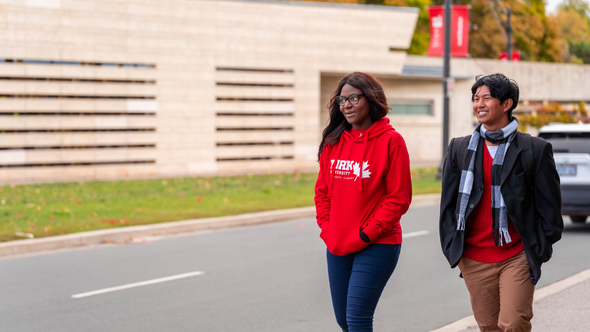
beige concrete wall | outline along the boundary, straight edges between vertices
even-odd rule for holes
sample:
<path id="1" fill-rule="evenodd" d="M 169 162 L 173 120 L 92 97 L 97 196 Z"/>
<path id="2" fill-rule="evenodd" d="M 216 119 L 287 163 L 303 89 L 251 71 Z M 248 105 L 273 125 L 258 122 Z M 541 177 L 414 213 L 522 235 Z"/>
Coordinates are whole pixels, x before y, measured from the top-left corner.
<path id="1" fill-rule="evenodd" d="M 414 9 L 370 6 L 351 6 L 292 2 L 181 0 L 0 0 L 0 59 L 14 59 L 18 62 L 0 62 L 0 77 L 11 77 L 0 84 L 0 156 L 0 165 L 18 167 L 0 167 L 0 182 L 40 181 L 287 171 L 295 169 L 313 170 L 317 168 L 316 155 L 320 134 L 327 120 L 326 103 L 338 80 L 347 73 L 358 70 L 372 73 L 382 81 L 390 100 L 426 101 L 432 103 L 432 114 L 423 116 L 391 116 L 392 124 L 406 139 L 413 165 L 436 164 L 442 154 L 442 86 L 440 77 L 411 77 L 402 74 L 404 66 L 442 67 L 442 58 L 407 56 L 402 50 L 409 47 L 418 12 Z M 522 100 L 590 101 L 590 70 L 588 66 L 529 63 L 506 63 L 492 60 L 452 59 L 452 74 L 457 77 L 455 95 L 451 101 L 451 137 L 469 134 L 473 127 L 469 89 L 475 75 L 502 71 L 520 83 Z M 83 65 L 22 63 L 18 60 L 69 61 Z"/>
<path id="2" fill-rule="evenodd" d="M 315 155 L 321 126 L 318 112 L 321 73 L 359 70 L 387 74 L 400 73 L 406 56 L 404 52 L 390 52 L 389 48 L 402 49 L 409 47 L 418 11 L 370 6 L 327 6 L 308 3 L 277 3 L 250 1 L 122 0 L 0 0 L 0 59 L 81 62 L 85 65 L 14 63 L 0 63 L 0 77 L 7 76 L 12 80 L 0 80 L 0 93 L 9 97 L 0 99 L 0 145 L 0 163 L 7 167 L 0 168 L 0 182 L 188 175 L 316 169 Z M 149 66 L 141 69 L 122 66 L 129 63 Z M 114 63 L 120 66 L 104 66 L 95 63 Z"/>
<path id="3" fill-rule="evenodd" d="M 429 79 L 387 78 L 380 79 L 384 85 L 389 102 L 414 102 L 431 103 L 432 115 L 389 115 L 390 122 L 395 129 L 404 137 L 410 156 L 411 166 L 433 165 L 437 163 L 441 152 L 440 138 L 442 137 L 442 90 L 440 81 Z"/>
<path id="4" fill-rule="evenodd" d="M 398 102 L 412 102 L 431 103 L 432 115 L 389 115 L 391 125 L 404 137 L 409 150 L 412 166 L 434 165 L 438 162 L 442 147 L 440 142 L 442 135 L 442 89 L 440 80 L 432 79 L 412 79 L 389 75 L 377 75 L 377 79 L 382 83 L 389 103 Z M 322 129 L 326 127 L 329 121 L 328 111 L 326 106 L 332 93 L 339 81 L 345 75 L 322 75 L 320 111 L 320 121 Z"/>
<path id="5" fill-rule="evenodd" d="M 456 76 L 455 92 L 450 101 L 450 137 L 468 135 L 473 131 L 476 121 L 473 117 L 471 103 L 471 87 L 475 81 L 475 76 L 496 73 L 502 73 L 516 81 L 520 85 L 520 102 L 531 101 L 541 102 L 546 101 L 560 102 L 583 101 L 590 101 L 590 74 L 590 65 L 579 65 L 555 63 L 523 62 L 509 62 L 486 59 L 469 59 L 453 58 L 451 62 L 451 76 Z M 405 63 L 406 65 L 442 68 L 443 64 L 442 58 L 419 56 L 408 56 Z M 442 99 L 442 92 L 437 93 Z"/>
<path id="6" fill-rule="evenodd" d="M 586 88 L 590 75 L 590 66 L 562 64 L 530 63 L 510 63 L 493 60 L 471 59 L 453 59 L 451 67 L 455 82 L 455 92 L 450 101 L 450 138 L 471 134 L 477 122 L 473 116 L 471 102 L 471 87 L 477 75 L 501 72 L 514 79 L 519 83 L 521 94 L 521 101 L 541 101 L 545 100 L 558 102 L 573 101 L 590 101 L 590 89 Z M 439 165 L 442 154 L 443 108 L 442 77 L 410 77 L 406 75 L 377 75 L 378 79 L 383 83 L 389 102 L 400 101 L 417 101 L 430 102 L 432 106 L 432 115 L 390 115 L 391 123 L 404 137 L 408 145 L 412 166 Z M 338 74 L 322 74 L 321 79 L 321 99 L 319 104 L 321 129 L 325 127 L 329 119 L 326 105 L 333 90 L 345 73 Z M 442 69 L 442 59 L 422 56 L 408 56 L 404 65 Z M 576 84 L 571 82 L 581 82 Z"/>

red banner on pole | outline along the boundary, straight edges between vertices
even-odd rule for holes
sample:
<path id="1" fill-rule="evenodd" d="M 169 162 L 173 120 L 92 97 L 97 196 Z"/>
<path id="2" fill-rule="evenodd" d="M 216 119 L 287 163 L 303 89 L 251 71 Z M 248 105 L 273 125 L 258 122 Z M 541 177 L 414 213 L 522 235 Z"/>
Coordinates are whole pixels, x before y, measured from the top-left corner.
<path id="1" fill-rule="evenodd" d="M 512 59 L 508 59 L 508 55 L 506 51 L 504 51 L 500 52 L 499 56 L 500 60 L 507 61 L 511 61 L 518 62 L 521 60 L 521 56 L 520 51 L 516 50 L 514 50 L 512 54 Z"/>
<path id="2" fill-rule="evenodd" d="M 452 8 L 452 20 L 451 31 L 452 35 L 451 42 L 451 53 L 453 57 L 468 57 L 469 27 L 469 6 L 465 5 L 453 5 Z"/>
<path id="3" fill-rule="evenodd" d="M 444 10 L 442 6 L 431 6 L 428 9 L 429 11 L 430 33 L 430 41 L 428 50 L 426 55 L 433 56 L 442 56 L 444 51 Z"/>
<path id="4" fill-rule="evenodd" d="M 451 16 L 451 55 L 454 57 L 468 57 L 469 26 L 469 5 L 453 5 Z M 430 42 L 427 55 L 432 56 L 443 56 L 444 48 L 444 6 L 429 6 L 430 26 L 431 31 Z"/>

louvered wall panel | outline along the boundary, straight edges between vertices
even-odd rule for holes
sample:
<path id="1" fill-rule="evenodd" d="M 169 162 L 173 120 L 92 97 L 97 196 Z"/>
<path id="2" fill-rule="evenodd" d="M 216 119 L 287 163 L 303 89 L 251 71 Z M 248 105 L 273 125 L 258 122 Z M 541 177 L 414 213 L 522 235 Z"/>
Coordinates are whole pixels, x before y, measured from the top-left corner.
<path id="1" fill-rule="evenodd" d="M 110 133 L 67 133 L 58 135 L 43 133 L 0 134 L 0 148 L 15 148 L 29 146 L 37 146 L 41 147 L 56 146 L 103 145 L 128 144 L 145 145 L 155 144 L 158 136 L 153 132 L 136 132 L 132 133 L 118 132 Z"/>
<path id="2" fill-rule="evenodd" d="M 216 157 L 219 159 L 229 159 L 234 158 L 238 159 L 245 158 L 262 158 L 266 157 L 279 158 L 285 156 L 292 156 L 294 153 L 294 149 L 292 145 L 277 145 L 273 146 L 250 146 L 218 147 L 216 150 Z"/>
<path id="3" fill-rule="evenodd" d="M 218 170 L 221 172 L 235 172 L 237 169 L 241 172 L 260 172 L 260 170 L 275 172 L 287 171 L 292 169 L 293 165 L 292 160 L 288 160 L 274 159 L 275 160 L 245 161 L 221 162 L 218 163 Z"/>
<path id="4" fill-rule="evenodd" d="M 269 87 L 263 86 L 259 87 L 253 86 L 217 86 L 217 98 L 253 99 L 268 99 L 268 101 L 273 101 L 273 99 L 289 99 L 286 101 L 291 101 L 294 97 L 294 90 L 291 88 Z"/>
<path id="5" fill-rule="evenodd" d="M 87 149 L 65 150 L 24 150 L 26 163 L 66 163 L 89 162 L 118 162 L 140 160 L 154 160 L 156 157 L 156 152 L 152 149 L 136 149 L 129 148 L 125 149 Z M 1 153 L 7 151 L 0 151 Z"/>
<path id="6" fill-rule="evenodd" d="M 294 103 L 290 102 L 249 102 L 247 103 L 243 102 L 241 103 L 225 101 L 217 101 L 215 107 L 216 113 L 293 113 L 295 109 Z"/>
<path id="7" fill-rule="evenodd" d="M 113 68 L 105 67 L 77 65 L 36 64 L 12 63 L 0 63 L 0 73 L 4 76 L 20 76 L 35 77 L 58 78 L 104 79 L 135 80 L 150 80 L 152 81 L 157 79 L 157 70 L 139 70 L 131 68 L 117 67 Z"/>
<path id="8" fill-rule="evenodd" d="M 157 88 L 152 85 L 131 83 L 127 84 L 121 83 L 91 83 L 85 82 L 81 83 L 69 82 L 64 83 L 60 82 L 43 82 L 8 80 L 4 80 L 0 79 L 0 95 L 6 94 L 25 95 L 37 95 L 41 96 L 48 95 L 70 97 L 75 96 L 79 96 L 98 99 L 102 97 L 110 98 L 117 97 L 138 97 L 142 99 L 150 98 L 154 98 L 157 92 Z"/>
<path id="9" fill-rule="evenodd" d="M 7 170 L 17 168 L 31 169 L 27 174 L 44 168 L 63 169 L 70 167 L 91 167 L 104 164 L 135 165 L 156 162 L 156 136 L 158 104 L 156 98 L 158 91 L 156 82 L 157 72 L 154 65 L 132 64 L 70 62 L 28 59 L 4 59 L 0 66 L 0 96 L 3 101 L 0 105 L 0 168 Z"/>
<path id="10" fill-rule="evenodd" d="M 216 73 L 216 95 L 217 99 L 216 110 L 216 159 L 218 164 L 251 162 L 256 163 L 290 159 L 294 159 L 294 101 L 295 95 L 293 70 L 272 68 L 239 68 L 218 66 Z"/>
<path id="11" fill-rule="evenodd" d="M 286 127 L 288 128 L 293 126 L 293 118 L 286 116 L 262 116 L 225 116 L 216 118 L 216 124 L 217 128 L 241 128 L 245 129 L 250 128 L 279 128 Z"/>
<path id="12" fill-rule="evenodd" d="M 251 142 L 293 142 L 295 138 L 294 132 L 290 131 L 273 131 L 275 132 L 267 131 L 266 132 L 260 131 L 254 132 L 216 132 L 216 140 L 218 144 L 223 143 L 227 144 L 228 143 Z"/>
<path id="13" fill-rule="evenodd" d="M 217 71 L 216 76 L 216 82 L 221 83 L 253 84 L 267 84 L 290 85 L 294 85 L 294 75 L 286 73 L 259 72 L 247 71 Z"/>
<path id="14" fill-rule="evenodd" d="M 64 112 L 129 112 L 129 101 L 125 100 L 109 100 L 87 99 L 69 99 L 47 98 L 33 98 L 29 99 L 19 98 L 4 98 L 0 104 L 0 112 L 22 112 L 26 111 L 37 112 L 44 112 L 46 113 L 59 111 Z M 157 105 L 157 101 L 141 101 L 148 105 Z"/>
<path id="15" fill-rule="evenodd" d="M 2 129 L 8 130 L 17 129 L 99 129 L 151 128 L 155 128 L 158 120 L 154 117 L 120 116 L 108 116 L 78 115 L 76 116 L 10 116 L 0 117 L 1 125 Z"/>

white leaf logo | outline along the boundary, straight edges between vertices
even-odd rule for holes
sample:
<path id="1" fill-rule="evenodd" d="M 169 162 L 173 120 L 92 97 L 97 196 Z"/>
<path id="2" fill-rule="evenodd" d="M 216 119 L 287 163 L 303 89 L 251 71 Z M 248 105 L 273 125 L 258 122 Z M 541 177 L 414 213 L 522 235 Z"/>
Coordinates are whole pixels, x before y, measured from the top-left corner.
<path id="1" fill-rule="evenodd" d="M 370 166 L 368 163 L 368 161 L 364 161 L 366 162 L 363 162 L 362 173 L 362 178 L 370 178 L 371 173 L 368 168 Z M 356 175 L 355 182 L 361 174 L 361 171 L 359 163 L 354 163 L 353 168 L 353 174 Z"/>
<path id="2" fill-rule="evenodd" d="M 363 162 L 362 177 L 363 178 L 370 178 L 371 173 L 368 168 L 370 165 L 369 166 L 368 161 L 364 161 L 366 162 Z"/>
<path id="3" fill-rule="evenodd" d="M 360 175 L 360 167 L 358 162 L 356 163 L 354 163 L 353 168 L 353 174 L 356 175 L 355 182 L 356 180 Z"/>

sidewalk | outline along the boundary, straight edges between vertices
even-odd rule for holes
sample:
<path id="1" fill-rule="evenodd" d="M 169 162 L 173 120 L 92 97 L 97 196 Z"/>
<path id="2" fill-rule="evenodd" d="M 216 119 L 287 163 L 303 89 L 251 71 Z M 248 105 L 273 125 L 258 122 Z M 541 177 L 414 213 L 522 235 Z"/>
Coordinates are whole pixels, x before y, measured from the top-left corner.
<path id="1" fill-rule="evenodd" d="M 532 332 L 558 332 L 565 331 L 572 332 L 576 331 L 585 332 L 590 332 L 590 269 L 589 269 L 539 289 L 535 290 L 535 297 L 533 305 L 534 316 L 532 320 Z M 463 319 L 443 327 L 429 332 L 476 332 L 480 331 L 477 327 L 475 320 L 472 315 Z"/>
<path id="2" fill-rule="evenodd" d="M 534 303 L 534 312 L 535 316 L 532 321 L 533 325 L 533 331 L 541 332 L 560 331 L 581 331 L 586 332 L 590 331 L 590 273 L 588 273 L 589 277 L 587 280 Z M 477 329 L 472 330 L 477 332 Z"/>

